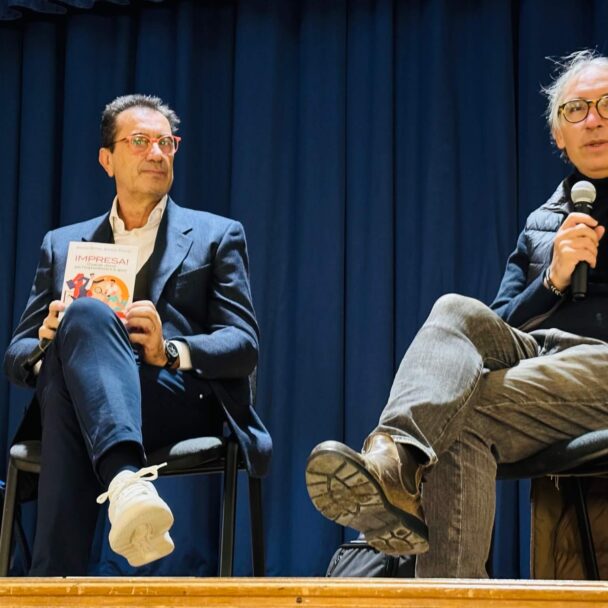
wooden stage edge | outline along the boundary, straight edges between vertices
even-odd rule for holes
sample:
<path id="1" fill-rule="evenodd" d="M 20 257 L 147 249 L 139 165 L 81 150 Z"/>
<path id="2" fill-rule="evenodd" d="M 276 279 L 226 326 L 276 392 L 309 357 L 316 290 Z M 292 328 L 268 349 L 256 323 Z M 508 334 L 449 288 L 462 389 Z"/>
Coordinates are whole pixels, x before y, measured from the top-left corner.
<path id="1" fill-rule="evenodd" d="M 337 579 L 313 578 L 41 578 L 5 578 L 0 583 L 0 606 L 29 607 L 81 606 L 86 607 L 216 607 L 295 607 L 326 607 L 379 608 L 401 606 L 421 608 L 503 608 L 572 607 L 608 606 L 608 582 L 491 580 Z"/>

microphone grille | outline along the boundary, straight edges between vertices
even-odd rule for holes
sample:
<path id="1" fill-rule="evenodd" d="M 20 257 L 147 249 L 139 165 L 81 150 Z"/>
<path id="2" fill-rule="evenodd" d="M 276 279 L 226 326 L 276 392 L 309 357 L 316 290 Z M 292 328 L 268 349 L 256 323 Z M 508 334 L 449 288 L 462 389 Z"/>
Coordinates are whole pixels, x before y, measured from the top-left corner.
<path id="1" fill-rule="evenodd" d="M 592 204 L 596 198 L 596 189 L 589 181 L 580 181 L 573 185 L 571 192 L 571 199 L 574 204 L 583 203 Z"/>

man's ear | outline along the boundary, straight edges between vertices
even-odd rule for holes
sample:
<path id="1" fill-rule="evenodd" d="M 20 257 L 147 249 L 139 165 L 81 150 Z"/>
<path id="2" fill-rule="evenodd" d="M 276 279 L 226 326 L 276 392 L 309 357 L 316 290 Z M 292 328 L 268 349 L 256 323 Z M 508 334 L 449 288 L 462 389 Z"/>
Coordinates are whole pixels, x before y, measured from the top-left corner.
<path id="1" fill-rule="evenodd" d="M 102 147 L 99 151 L 98 159 L 100 164 L 106 172 L 109 177 L 114 177 L 113 163 L 113 159 L 112 152 L 107 148 Z"/>
<path id="2" fill-rule="evenodd" d="M 563 150 L 565 149 L 565 142 L 563 136 L 559 127 L 552 129 L 552 135 L 558 149 Z"/>

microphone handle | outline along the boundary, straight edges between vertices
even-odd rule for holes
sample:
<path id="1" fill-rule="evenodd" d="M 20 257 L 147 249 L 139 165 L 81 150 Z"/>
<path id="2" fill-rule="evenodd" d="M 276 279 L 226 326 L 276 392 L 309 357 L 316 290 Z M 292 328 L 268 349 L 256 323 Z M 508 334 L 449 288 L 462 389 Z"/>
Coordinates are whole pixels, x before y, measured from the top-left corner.
<path id="1" fill-rule="evenodd" d="M 39 341 L 39 342 L 24 362 L 22 367 L 28 371 L 31 371 L 36 364 L 43 358 L 46 350 L 51 343 L 51 340 L 44 338 Z"/>
<path id="2" fill-rule="evenodd" d="M 587 287 L 589 264 L 583 261 L 578 263 L 573 273 L 571 283 L 572 297 L 574 301 L 581 301 L 585 299 L 587 295 Z"/>
<path id="3" fill-rule="evenodd" d="M 575 212 L 583 213 L 591 216 L 593 208 L 593 204 L 589 202 L 585 201 L 581 201 L 574 204 L 573 207 Z"/>
<path id="4" fill-rule="evenodd" d="M 587 291 L 589 264 L 586 262 L 579 262 L 576 267 L 572 275 L 571 287 L 572 293 L 572 297 L 574 301 L 581 301 L 585 299 L 587 295 Z M 586 201 L 582 201 L 574 204 L 574 211 L 591 215 L 593 207 L 592 204 Z"/>

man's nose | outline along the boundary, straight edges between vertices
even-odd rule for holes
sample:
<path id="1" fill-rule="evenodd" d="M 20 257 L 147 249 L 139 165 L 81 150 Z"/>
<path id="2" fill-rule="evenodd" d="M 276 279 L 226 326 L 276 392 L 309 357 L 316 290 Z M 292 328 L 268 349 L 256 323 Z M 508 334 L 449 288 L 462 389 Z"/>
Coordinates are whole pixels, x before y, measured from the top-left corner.
<path id="1" fill-rule="evenodd" d="M 163 156 L 163 154 L 160 148 L 159 143 L 160 142 L 152 142 L 149 149 L 147 154 L 147 158 L 157 160 L 161 159 Z"/>
<path id="2" fill-rule="evenodd" d="M 594 127 L 598 125 L 603 123 L 604 119 L 600 115 L 597 109 L 597 104 L 592 104 L 590 108 L 587 116 L 585 120 L 586 127 Z"/>

